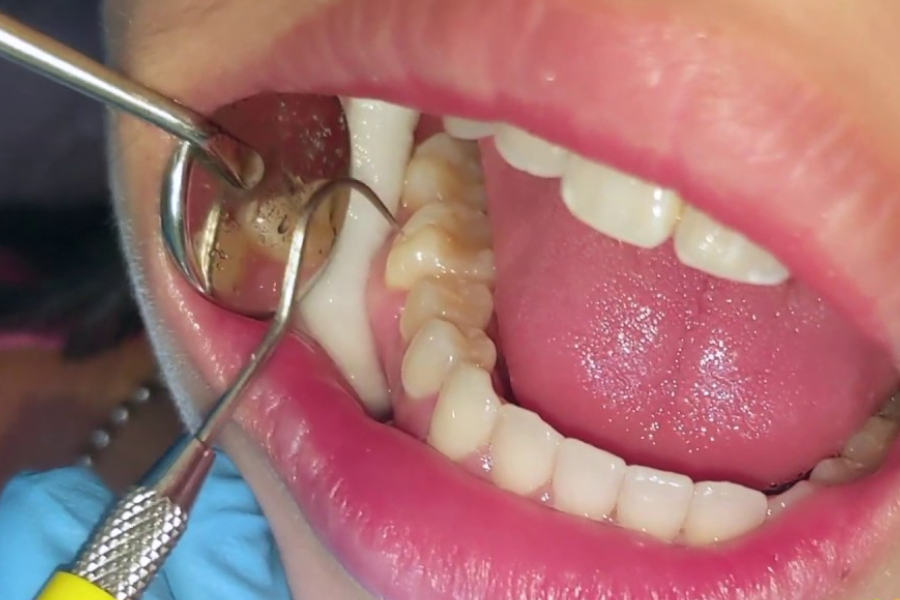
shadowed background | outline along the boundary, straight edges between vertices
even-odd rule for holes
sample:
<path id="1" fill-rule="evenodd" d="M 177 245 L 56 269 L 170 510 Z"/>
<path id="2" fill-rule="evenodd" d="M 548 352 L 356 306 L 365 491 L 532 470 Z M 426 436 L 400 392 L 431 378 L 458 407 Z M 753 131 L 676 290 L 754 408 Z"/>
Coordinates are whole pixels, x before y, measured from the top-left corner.
<path id="1" fill-rule="evenodd" d="M 27 468 L 47 468 L 69 464 L 86 449 L 91 431 L 104 425 L 111 410 L 156 374 L 155 362 L 141 331 L 142 325 L 131 296 L 109 206 L 104 149 L 103 108 L 96 102 L 0 59 L 0 313 L 0 488 L 12 473 Z M 164 397 L 133 412 L 131 422 L 119 429 L 110 447 L 97 455 L 96 468 L 118 489 L 130 482 L 152 462 L 181 429 Z M 103 58 L 98 0 L 0 0 L 1 11 L 95 58 Z"/>

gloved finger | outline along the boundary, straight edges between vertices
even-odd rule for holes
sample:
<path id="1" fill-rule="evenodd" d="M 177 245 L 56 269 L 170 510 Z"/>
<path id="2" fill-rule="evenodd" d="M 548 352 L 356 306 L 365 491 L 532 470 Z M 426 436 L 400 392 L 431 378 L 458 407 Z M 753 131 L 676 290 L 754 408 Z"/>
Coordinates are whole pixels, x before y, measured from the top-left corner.
<path id="1" fill-rule="evenodd" d="M 268 524 L 252 492 L 229 459 L 220 453 L 215 461 L 212 473 L 200 493 L 186 533 L 165 568 L 165 576 L 177 600 L 206 600 L 210 598 L 228 598 L 232 600 L 291 600 L 278 550 Z"/>
<path id="2" fill-rule="evenodd" d="M 111 493 L 94 473 L 88 469 L 72 467 L 44 472 L 23 474 L 11 480 L 0 496 L 0 583 L 3 600 L 33 600 L 55 571 L 70 564 L 114 499 Z M 174 600 L 163 582 L 158 582 L 145 597 L 149 600 Z"/>

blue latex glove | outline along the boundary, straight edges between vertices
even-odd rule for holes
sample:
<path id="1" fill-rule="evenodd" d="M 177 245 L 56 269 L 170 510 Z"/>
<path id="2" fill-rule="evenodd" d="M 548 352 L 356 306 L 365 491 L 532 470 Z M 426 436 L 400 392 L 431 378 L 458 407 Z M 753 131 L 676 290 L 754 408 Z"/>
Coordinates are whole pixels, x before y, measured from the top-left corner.
<path id="1" fill-rule="evenodd" d="M 186 533 L 144 598 L 148 600 L 195 600 L 217 598 L 236 600 L 289 600 L 290 596 L 278 552 L 268 525 L 253 495 L 229 459 L 220 454 L 199 496 Z M 5 600 L 33 600 L 51 575 L 61 564 L 70 563 L 114 498 L 92 471 L 74 467 L 46 472 L 25 474 L 12 480 L 0 495 L 0 596 Z"/>

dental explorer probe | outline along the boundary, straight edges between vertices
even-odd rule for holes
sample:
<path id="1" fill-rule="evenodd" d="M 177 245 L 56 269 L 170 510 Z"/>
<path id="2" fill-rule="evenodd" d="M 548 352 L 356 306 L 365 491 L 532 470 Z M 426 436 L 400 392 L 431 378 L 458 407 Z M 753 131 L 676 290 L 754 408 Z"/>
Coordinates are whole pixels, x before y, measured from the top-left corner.
<path id="1" fill-rule="evenodd" d="M 116 109 L 124 111 L 163 130 L 201 150 L 201 155 L 216 172 L 232 185 L 249 190 L 261 179 L 264 166 L 259 155 L 256 151 L 225 133 L 216 125 L 198 113 L 165 96 L 111 70 L 71 48 L 0 13 L 0 56 L 27 68 Z"/>
<path id="2" fill-rule="evenodd" d="M 365 184 L 353 179 L 334 179 L 318 186 L 303 207 L 294 228 L 281 287 L 281 294 L 270 325 L 263 339 L 228 389 L 219 397 L 200 426 L 191 437 L 168 453 L 172 457 L 163 468 L 154 469 L 145 481 L 129 492 L 114 508 L 76 559 L 70 572 L 59 571 L 53 576 L 36 600 L 136 600 L 142 596 L 186 530 L 189 515 L 203 482 L 210 472 L 215 456 L 212 443 L 232 415 L 247 386 L 267 362 L 287 331 L 296 303 L 311 289 L 326 266 L 331 253 L 312 273 L 303 274 L 304 251 L 315 213 L 323 203 L 333 198 L 339 187 L 347 187 L 359 192 L 396 228 L 396 221 L 375 193 Z"/>

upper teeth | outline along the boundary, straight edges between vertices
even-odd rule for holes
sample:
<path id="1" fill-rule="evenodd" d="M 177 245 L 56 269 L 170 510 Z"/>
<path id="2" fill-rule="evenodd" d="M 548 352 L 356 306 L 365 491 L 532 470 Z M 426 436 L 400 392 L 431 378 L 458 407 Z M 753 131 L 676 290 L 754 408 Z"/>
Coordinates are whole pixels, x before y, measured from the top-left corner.
<path id="1" fill-rule="evenodd" d="M 515 127 L 503 124 L 483 123 L 447 116 L 444 127 L 450 134 L 463 139 L 477 139 L 493 135 L 498 152 L 513 167 L 539 177 L 559 177 L 561 181 L 561 196 L 572 215 L 599 232 L 624 242 L 644 248 L 655 248 L 673 237 L 677 257 L 686 265 L 721 278 L 743 283 L 759 285 L 776 285 L 785 281 L 790 275 L 787 269 L 773 256 L 738 232 L 723 225 L 683 201 L 675 192 L 588 160 Z"/>

